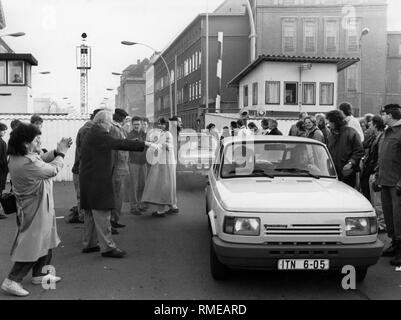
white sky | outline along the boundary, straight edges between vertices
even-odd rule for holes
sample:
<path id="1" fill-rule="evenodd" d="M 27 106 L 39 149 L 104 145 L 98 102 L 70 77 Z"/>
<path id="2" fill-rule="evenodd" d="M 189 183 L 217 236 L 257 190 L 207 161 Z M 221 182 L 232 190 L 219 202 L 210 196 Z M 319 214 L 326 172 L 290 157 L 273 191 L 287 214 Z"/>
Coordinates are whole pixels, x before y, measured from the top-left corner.
<path id="1" fill-rule="evenodd" d="M 114 104 L 114 96 L 116 92 L 107 92 L 107 88 L 118 88 L 120 77 L 111 75 L 112 72 L 120 72 L 129 65 L 152 54 L 150 50 L 141 46 L 128 47 L 120 45 L 120 41 L 125 40 L 145 43 L 161 51 L 178 33 L 200 13 L 206 11 L 207 0 L 2 0 L 7 26 L 1 33 L 8 33 L 21 31 L 26 32 L 27 36 L 19 38 L 6 38 L 7 43 L 18 53 L 32 53 L 39 62 L 39 66 L 32 72 L 51 71 L 50 75 L 33 75 L 34 97 L 50 97 L 63 105 L 62 97 L 69 97 L 72 104 L 78 110 L 80 103 L 80 94 L 79 73 L 76 67 L 75 49 L 80 45 L 80 35 L 85 31 L 88 35 L 88 43 L 92 48 L 92 69 L 89 74 L 89 107 L 90 111 L 98 107 L 105 97 L 110 98 L 109 102 Z M 401 0 L 389 0 L 389 30 L 401 30 L 401 20 L 399 16 L 401 9 Z M 209 0 L 209 11 L 213 11 L 224 0 Z"/>

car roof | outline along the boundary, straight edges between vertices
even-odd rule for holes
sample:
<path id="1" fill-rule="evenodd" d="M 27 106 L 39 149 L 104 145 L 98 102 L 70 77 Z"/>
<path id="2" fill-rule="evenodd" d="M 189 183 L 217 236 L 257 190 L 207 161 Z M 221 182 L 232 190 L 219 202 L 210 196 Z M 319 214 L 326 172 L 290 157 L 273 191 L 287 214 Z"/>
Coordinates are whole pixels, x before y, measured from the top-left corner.
<path id="1" fill-rule="evenodd" d="M 248 136 L 246 137 L 228 137 L 223 140 L 223 145 L 226 146 L 233 143 L 246 142 L 272 142 L 295 143 L 301 143 L 316 144 L 320 145 L 325 146 L 324 144 L 316 140 L 311 139 L 307 138 L 298 137 L 278 136 Z"/>

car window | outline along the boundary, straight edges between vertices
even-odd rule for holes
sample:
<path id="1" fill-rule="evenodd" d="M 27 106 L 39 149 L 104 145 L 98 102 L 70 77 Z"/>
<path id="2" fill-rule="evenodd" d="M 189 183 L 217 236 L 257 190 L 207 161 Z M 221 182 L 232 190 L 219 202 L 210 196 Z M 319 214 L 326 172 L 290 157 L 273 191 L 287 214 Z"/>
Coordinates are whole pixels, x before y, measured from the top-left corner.
<path id="1" fill-rule="evenodd" d="M 335 169 L 326 149 L 322 145 L 307 143 L 288 143 L 266 142 L 257 142 L 253 143 L 234 143 L 227 146 L 225 150 L 222 166 L 222 178 L 229 178 L 247 176 L 255 176 L 266 175 L 275 177 L 278 176 L 307 176 L 328 177 L 332 178 L 336 177 Z"/>

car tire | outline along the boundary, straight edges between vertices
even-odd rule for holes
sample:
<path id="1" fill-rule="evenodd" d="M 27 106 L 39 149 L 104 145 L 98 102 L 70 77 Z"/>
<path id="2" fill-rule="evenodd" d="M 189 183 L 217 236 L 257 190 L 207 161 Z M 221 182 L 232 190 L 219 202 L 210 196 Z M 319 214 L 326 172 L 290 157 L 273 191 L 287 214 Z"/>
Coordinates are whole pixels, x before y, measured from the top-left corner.
<path id="1" fill-rule="evenodd" d="M 356 271 L 356 282 L 359 283 L 363 282 L 365 279 L 367 275 L 368 269 L 369 268 L 357 268 Z"/>
<path id="2" fill-rule="evenodd" d="M 218 281 L 222 281 L 227 279 L 229 274 L 229 268 L 223 264 L 219 261 L 214 249 L 213 243 L 211 240 L 210 249 L 210 268 L 211 274 L 214 280 Z"/>

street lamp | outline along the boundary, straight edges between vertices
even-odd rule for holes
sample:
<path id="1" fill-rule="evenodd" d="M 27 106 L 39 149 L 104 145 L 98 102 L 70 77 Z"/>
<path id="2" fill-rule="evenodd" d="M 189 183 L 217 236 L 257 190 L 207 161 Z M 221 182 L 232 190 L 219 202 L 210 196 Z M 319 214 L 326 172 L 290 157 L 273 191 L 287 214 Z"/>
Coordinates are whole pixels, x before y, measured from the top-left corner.
<path id="1" fill-rule="evenodd" d="M 0 38 L 9 36 L 10 37 L 19 37 L 27 35 L 23 32 L 16 32 L 18 33 L 13 33 L 2 35 L 0 35 Z"/>
<path id="2" fill-rule="evenodd" d="M 114 72 L 112 72 L 112 75 L 118 76 L 122 76 L 122 73 Z"/>
<path id="3" fill-rule="evenodd" d="M 369 34 L 370 30 L 370 29 L 365 27 L 365 28 L 362 29 L 359 41 L 360 59 L 360 93 L 359 112 L 360 113 L 358 116 L 362 115 L 361 114 L 362 105 L 363 89 L 362 87 L 363 81 L 363 56 L 362 43 L 363 37 Z"/>
<path id="4" fill-rule="evenodd" d="M 160 57 L 164 63 L 165 66 L 167 70 L 169 83 L 170 99 L 170 116 L 173 117 L 173 101 L 172 88 L 172 84 L 170 70 L 166 61 L 162 54 L 158 51 L 156 50 L 152 47 L 146 44 L 135 42 L 126 41 L 122 41 L 121 44 L 128 46 L 141 45 L 146 47 L 150 49 L 155 52 L 156 55 L 160 55 Z"/>

